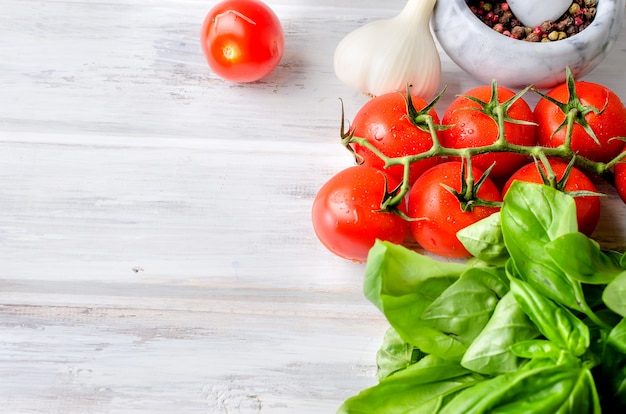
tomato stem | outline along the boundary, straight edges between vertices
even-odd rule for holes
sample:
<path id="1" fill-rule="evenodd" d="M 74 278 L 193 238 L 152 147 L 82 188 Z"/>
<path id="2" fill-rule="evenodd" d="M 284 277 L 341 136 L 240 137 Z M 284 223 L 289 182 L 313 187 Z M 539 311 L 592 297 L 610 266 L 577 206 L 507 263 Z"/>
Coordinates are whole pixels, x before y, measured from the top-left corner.
<path id="1" fill-rule="evenodd" d="M 452 187 L 442 184 L 444 188 L 456 197 L 460 204 L 461 210 L 464 212 L 471 212 L 474 207 L 482 206 L 483 207 L 500 207 L 501 203 L 482 199 L 478 197 L 478 191 L 487 178 L 494 165 L 490 166 L 481 176 L 476 182 L 472 166 L 471 157 L 467 156 L 461 157 L 461 187 L 460 191 L 457 191 Z"/>
<path id="2" fill-rule="evenodd" d="M 552 135 L 554 135 L 564 128 L 568 128 L 568 133 L 571 137 L 573 123 L 579 124 L 596 143 L 600 145 L 598 138 L 586 119 L 586 114 L 593 113 L 598 115 L 604 112 L 608 104 L 608 96 L 605 102 L 604 107 L 600 109 L 590 105 L 583 105 L 578 96 L 576 89 L 576 82 L 569 67 L 566 67 L 566 80 L 569 96 L 568 102 L 563 103 L 533 88 L 533 91 L 540 95 L 542 98 L 547 100 L 557 106 L 566 116 L 563 122 L 555 130 Z"/>
<path id="3" fill-rule="evenodd" d="M 535 165 L 544 183 L 552 188 L 559 189 L 559 185 L 556 174 L 553 169 L 548 159 L 544 153 L 539 153 L 539 157 L 535 159 Z M 569 171 L 571 171 L 571 167 L 568 167 L 566 175 L 569 175 Z M 545 170 L 541 168 L 540 163 L 544 166 Z M 574 160 L 574 158 L 571 159 Z"/>
<path id="4" fill-rule="evenodd" d="M 464 157 L 465 162 L 462 163 L 462 177 L 465 177 L 464 183 L 466 188 L 461 187 L 463 197 L 469 202 L 473 201 L 474 195 L 474 179 L 472 167 L 472 162 L 471 157 Z M 471 206 L 467 209 L 471 211 Z"/>

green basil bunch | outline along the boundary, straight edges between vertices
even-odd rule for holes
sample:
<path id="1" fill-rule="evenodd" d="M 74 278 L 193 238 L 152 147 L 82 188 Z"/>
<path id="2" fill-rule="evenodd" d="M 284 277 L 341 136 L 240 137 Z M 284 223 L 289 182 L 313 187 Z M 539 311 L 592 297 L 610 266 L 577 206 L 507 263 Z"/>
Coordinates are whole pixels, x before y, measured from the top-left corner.
<path id="1" fill-rule="evenodd" d="M 386 317 L 391 326 L 377 355 L 378 384 L 348 399 L 339 409 L 339 413 L 422 413 L 426 414 L 491 413 L 598 413 L 626 409 L 626 255 L 602 249 L 597 242 L 577 231 L 575 204 L 571 196 L 543 185 L 515 182 L 506 195 L 500 212 L 462 231 L 457 235 L 475 258 L 465 263 L 444 262 L 387 242 L 378 242 L 371 250 L 367 261 L 364 288 L 365 295 Z"/>

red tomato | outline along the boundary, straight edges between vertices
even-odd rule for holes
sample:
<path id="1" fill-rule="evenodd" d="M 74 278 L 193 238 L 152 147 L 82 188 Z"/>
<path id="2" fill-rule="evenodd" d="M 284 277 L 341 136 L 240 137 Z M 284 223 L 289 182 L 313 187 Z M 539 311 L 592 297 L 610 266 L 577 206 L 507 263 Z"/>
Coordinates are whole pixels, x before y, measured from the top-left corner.
<path id="1" fill-rule="evenodd" d="M 427 251 L 441 256 L 453 258 L 463 258 L 471 256 L 456 236 L 458 231 L 498 211 L 498 207 L 475 207 L 470 211 L 464 212 L 457 197 L 441 185 L 446 185 L 457 191 L 461 191 L 461 182 L 466 178 L 461 175 L 462 162 L 453 161 L 439 164 L 433 167 L 420 176 L 413 185 L 408 196 L 408 216 L 414 218 L 425 218 L 421 220 L 411 221 L 409 225 L 411 233 L 417 242 Z M 502 200 L 496 185 L 487 177 L 476 194 L 480 199 L 498 202 Z M 473 166 L 473 175 L 476 181 L 483 175 L 482 171 Z"/>
<path id="2" fill-rule="evenodd" d="M 224 0 L 215 5 L 208 13 L 203 23 L 200 36 L 203 51 L 210 67 L 217 75 L 224 79 L 235 82 L 249 82 L 259 80 L 271 72 L 278 64 L 282 57 L 284 49 L 284 35 L 280 21 L 273 11 L 263 2 L 256 0 Z"/>
<path id="3" fill-rule="evenodd" d="M 612 138 L 626 135 L 626 109 L 618 96 L 609 89 L 601 85 L 589 82 L 577 81 L 575 85 L 578 98 L 582 106 L 591 106 L 600 110 L 606 106 L 601 114 L 588 113 L 585 118 L 598 139 L 598 145 L 580 124 L 574 124 L 571 143 L 571 149 L 580 156 L 599 162 L 608 162 L 619 154 L 624 146 L 622 140 L 613 140 Z M 537 136 L 538 144 L 545 147 L 557 147 L 565 142 L 567 127 L 554 134 L 555 130 L 565 121 L 565 114 L 558 106 L 542 97 L 537 104 L 534 111 L 535 121 L 538 125 Z M 570 95 L 567 82 L 550 90 L 546 95 L 559 102 L 569 103 Z"/>
<path id="4" fill-rule="evenodd" d="M 578 196 L 574 198 L 576 205 L 577 219 L 579 231 L 589 236 L 595 229 L 599 221 L 601 209 L 601 205 L 599 196 Z M 567 181 L 563 187 L 559 189 L 565 192 L 585 191 L 598 192 L 596 187 L 589 177 L 577 168 L 573 167 Z M 512 175 L 505 185 L 502 192 L 504 196 L 508 190 L 513 181 L 518 180 L 535 183 L 543 183 L 543 179 L 540 174 L 535 163 L 531 163 L 524 166 Z M 556 175 L 557 180 L 561 180 L 567 168 L 568 164 L 563 161 L 555 159 L 551 159 L 550 164 L 553 171 Z M 546 171 L 545 166 L 541 165 L 543 171 Z"/>
<path id="5" fill-rule="evenodd" d="M 623 161 L 615 165 L 614 170 L 614 178 L 616 191 L 623 202 L 626 203 L 626 161 Z"/>
<path id="6" fill-rule="evenodd" d="M 443 131 L 441 144 L 445 147 L 452 148 L 470 148 L 490 145 L 496 142 L 499 136 L 499 129 L 496 121 L 484 112 L 475 110 L 481 108 L 480 104 L 466 97 L 471 96 L 485 102 L 492 102 L 492 86 L 481 86 L 470 90 L 455 99 L 447 109 L 442 119 L 442 124 L 452 127 Z M 492 152 L 472 157 L 472 164 L 482 170 L 487 170 L 495 161 L 495 165 L 490 174 L 490 178 L 494 180 L 506 178 L 523 165 L 528 162 L 528 158 L 524 155 L 500 152 Z M 505 121 L 504 130 L 506 140 L 510 143 L 518 145 L 531 146 L 536 145 L 536 125 L 522 125 Z M 533 113 L 527 102 L 520 97 L 510 107 L 507 113 L 511 119 L 534 123 Z M 502 103 L 507 101 L 516 94 L 512 91 L 503 87 L 497 87 L 498 102 Z"/>
<path id="7" fill-rule="evenodd" d="M 353 119 L 352 126 L 355 136 L 367 139 L 372 145 L 388 157 L 398 157 L 417 154 L 427 151 L 432 147 L 433 143 L 430 133 L 421 130 L 410 122 L 407 116 L 407 106 L 404 94 L 392 92 L 371 98 L 358 112 Z M 353 149 L 363 160 L 365 165 L 385 170 L 388 175 L 399 181 L 403 179 L 403 169 L 401 165 L 384 168 L 384 162 L 370 150 L 357 144 L 353 144 Z M 428 158 L 412 163 L 410 169 L 409 183 L 414 182 L 420 174 L 439 162 L 439 158 Z M 412 101 L 416 110 L 420 110 L 428 105 L 424 100 L 412 95 Z M 435 124 L 439 124 L 439 119 L 434 109 L 429 112 Z"/>
<path id="8" fill-rule="evenodd" d="M 312 221 L 315 232 L 320 241 L 332 252 L 343 258 L 359 262 L 365 261 L 369 251 L 377 239 L 398 243 L 403 242 L 408 231 L 408 222 L 396 214 L 378 211 L 385 196 L 385 187 L 386 179 L 389 190 L 395 188 L 399 182 L 385 176 L 380 170 L 367 166 L 359 165 L 347 168 L 335 175 L 322 186 L 315 198 L 312 209 Z"/>

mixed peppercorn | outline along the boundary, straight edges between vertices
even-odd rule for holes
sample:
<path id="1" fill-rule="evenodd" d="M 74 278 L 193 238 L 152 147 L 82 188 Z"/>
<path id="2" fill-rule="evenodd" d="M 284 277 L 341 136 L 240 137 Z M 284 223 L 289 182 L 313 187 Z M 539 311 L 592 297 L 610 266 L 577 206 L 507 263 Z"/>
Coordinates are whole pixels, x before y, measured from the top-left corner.
<path id="1" fill-rule="evenodd" d="M 546 21 L 535 27 L 524 26 L 512 13 L 507 2 L 495 0 L 490 1 L 478 0 L 467 0 L 467 4 L 475 15 L 483 22 L 494 30 L 507 36 L 516 39 L 533 42 L 545 42 L 561 40 L 574 35 L 585 29 L 593 20 L 596 14 L 596 8 L 598 0 L 574 0 L 568 10 L 557 21 Z"/>

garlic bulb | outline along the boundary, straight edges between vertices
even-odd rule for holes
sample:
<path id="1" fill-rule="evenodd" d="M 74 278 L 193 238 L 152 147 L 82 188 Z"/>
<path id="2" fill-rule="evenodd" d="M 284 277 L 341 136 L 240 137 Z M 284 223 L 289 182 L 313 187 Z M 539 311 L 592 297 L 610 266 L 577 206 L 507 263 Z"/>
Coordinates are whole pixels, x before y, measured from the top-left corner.
<path id="1" fill-rule="evenodd" d="M 337 46 L 334 55 L 334 71 L 339 80 L 351 87 L 368 95 L 375 96 L 394 91 L 405 91 L 408 83 L 412 94 L 427 100 L 437 92 L 441 77 L 441 60 L 428 24 L 437 0 L 408 0 L 403 10 L 393 18 L 371 22 L 348 34 Z"/>

